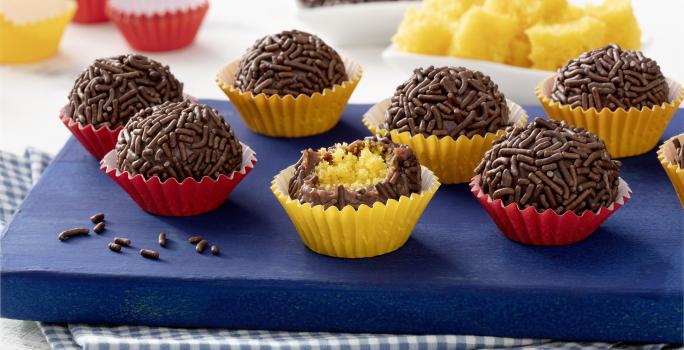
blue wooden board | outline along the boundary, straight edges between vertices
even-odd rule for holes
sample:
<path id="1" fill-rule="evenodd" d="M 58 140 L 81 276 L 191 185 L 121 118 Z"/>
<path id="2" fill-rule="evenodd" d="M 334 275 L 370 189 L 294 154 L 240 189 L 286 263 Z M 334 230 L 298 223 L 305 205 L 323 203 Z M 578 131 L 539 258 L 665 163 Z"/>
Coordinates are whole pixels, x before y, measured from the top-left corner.
<path id="1" fill-rule="evenodd" d="M 73 139 L 68 141 L 21 207 L 2 237 L 1 308 L 2 317 L 48 321 L 289 330 L 403 333 L 446 333 L 587 340 L 682 342 L 682 282 L 683 211 L 653 151 L 645 155 L 624 160 L 623 176 L 634 191 L 633 199 L 586 241 L 568 247 L 533 247 L 514 243 L 503 237 L 465 185 L 443 186 L 429 205 L 405 247 L 394 253 L 373 259 L 349 260 L 320 256 L 306 249 L 269 188 L 273 175 L 298 159 L 300 149 L 356 139 L 368 135 L 360 120 L 368 105 L 349 105 L 340 124 L 328 134 L 302 139 L 272 139 L 249 132 L 228 102 L 206 101 L 227 117 L 241 140 L 255 149 L 259 160 L 254 170 L 218 210 L 198 217 L 174 218 L 153 216 L 139 209 L 111 179 L 99 170 L 98 163 Z M 59 242 L 56 237 L 62 229 L 89 224 L 88 217 L 99 210 L 107 214 L 108 229 L 100 235 Z M 197 254 L 186 238 L 199 233 L 222 248 L 220 257 Z M 170 241 L 159 262 L 142 259 L 136 251 L 142 247 L 157 248 L 157 233 L 167 231 Z M 134 247 L 116 255 L 105 247 L 114 236 L 131 237 Z M 664 138 L 684 131 L 682 110 L 671 123 Z M 529 107 L 530 116 L 543 115 L 541 108 Z"/>

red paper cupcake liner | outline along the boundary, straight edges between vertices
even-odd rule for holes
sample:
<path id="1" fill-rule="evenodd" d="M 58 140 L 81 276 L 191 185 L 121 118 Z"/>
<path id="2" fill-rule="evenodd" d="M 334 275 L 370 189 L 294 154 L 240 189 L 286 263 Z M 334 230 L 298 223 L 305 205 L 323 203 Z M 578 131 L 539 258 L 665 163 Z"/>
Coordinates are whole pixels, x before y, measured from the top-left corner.
<path id="1" fill-rule="evenodd" d="M 127 172 L 121 172 L 117 167 L 116 150 L 110 151 L 101 161 L 101 169 L 117 182 L 141 208 L 153 214 L 167 216 L 189 216 L 201 214 L 214 210 L 225 201 L 233 190 L 253 168 L 257 161 L 256 153 L 246 145 L 241 143 L 243 148 L 243 161 L 239 171 L 235 171 L 228 176 L 222 174 L 216 180 L 206 176 L 199 181 L 189 177 L 179 183 L 176 179 L 169 179 L 163 182 L 156 176 L 146 180 L 143 175 L 139 174 L 132 176 Z"/>
<path id="2" fill-rule="evenodd" d="M 196 8 L 158 14 L 142 15 L 123 12 L 109 5 L 107 7 L 107 14 L 112 22 L 116 25 L 127 41 L 133 48 L 143 51 L 166 51 L 178 49 L 188 46 L 193 42 L 209 6 L 208 1 Z"/>
<path id="3" fill-rule="evenodd" d="M 105 11 L 107 0 L 77 0 L 78 5 L 77 10 L 75 16 L 73 17 L 73 21 L 79 23 L 96 23 L 109 21 Z"/>
<path id="4" fill-rule="evenodd" d="M 114 130 L 107 126 L 95 127 L 91 124 L 83 125 L 70 119 L 64 115 L 64 107 L 60 112 L 60 119 L 64 125 L 68 128 L 75 138 L 97 159 L 101 159 L 110 151 L 115 147 L 119 132 L 123 129 L 123 125 L 119 125 Z"/>
<path id="5" fill-rule="evenodd" d="M 119 132 L 124 128 L 122 124 L 113 129 L 107 126 L 96 127 L 91 124 L 83 125 L 68 118 L 64 113 L 66 106 L 60 110 L 60 120 L 70 131 L 74 136 L 96 159 L 100 160 L 110 151 L 115 148 Z M 185 99 L 197 103 L 198 100 L 192 96 L 184 94 Z"/>
<path id="6" fill-rule="evenodd" d="M 505 206 L 500 199 L 492 201 L 491 197 L 483 192 L 480 187 L 480 176 L 476 175 L 470 182 L 471 191 L 492 218 L 497 226 L 507 238 L 524 244 L 550 246 L 566 245 L 578 242 L 587 238 L 611 215 L 625 204 L 631 198 L 631 190 L 625 181 L 620 177 L 617 200 L 606 208 L 602 208 L 596 213 L 587 210 L 581 216 L 569 211 L 559 215 L 550 208 L 540 213 L 533 206 L 521 210 L 515 202 Z"/>

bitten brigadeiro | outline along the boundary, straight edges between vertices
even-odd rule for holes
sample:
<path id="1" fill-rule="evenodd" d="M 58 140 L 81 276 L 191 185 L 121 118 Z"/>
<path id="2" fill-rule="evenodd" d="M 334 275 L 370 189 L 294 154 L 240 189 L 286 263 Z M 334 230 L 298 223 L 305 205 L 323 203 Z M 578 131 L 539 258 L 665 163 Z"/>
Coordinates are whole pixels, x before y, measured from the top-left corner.
<path id="1" fill-rule="evenodd" d="M 116 153 L 119 170 L 128 172 L 132 175 L 141 174 L 146 178 L 157 176 L 163 181 L 170 178 L 175 178 L 180 182 L 187 178 L 193 178 L 199 182 L 206 176 L 216 179 L 221 174 L 229 175 L 240 168 L 242 163 L 242 147 L 231 128 L 217 111 L 206 105 L 185 101 L 180 102 L 166 102 L 160 105 L 146 108 L 130 119 L 119 135 L 116 147 Z"/>
<path id="2" fill-rule="evenodd" d="M 75 82 L 74 86 L 69 95 L 69 102 L 64 111 L 66 117 L 83 125 L 91 124 L 95 127 L 106 126 L 114 128 L 125 123 L 140 110 L 169 101 L 178 102 L 183 100 L 183 85 L 173 75 L 168 67 L 141 55 L 130 54 L 106 58 L 96 59 L 92 65 L 82 72 Z"/>
<path id="3" fill-rule="evenodd" d="M 257 94 L 263 93 L 267 95 L 291 95 L 296 96 L 302 94 L 310 96 L 316 92 L 320 93 L 336 84 L 341 84 L 350 79 L 347 75 L 344 63 L 338 53 L 315 35 L 296 30 L 290 30 L 266 36 L 258 40 L 243 56 L 236 72 L 234 86 L 242 91 Z"/>
<path id="4" fill-rule="evenodd" d="M 585 110 L 593 107 L 599 110 L 607 108 L 614 112 L 619 108 L 628 109 L 633 107 L 640 109 L 669 102 L 669 91 L 668 84 L 656 61 L 644 56 L 641 51 L 624 50 L 618 45 L 613 44 L 586 52 L 571 61 L 559 70 L 555 78 L 550 96 L 553 101 L 573 107 L 580 107 Z"/>
<path id="5" fill-rule="evenodd" d="M 302 156 L 295 166 L 295 172 L 289 183 L 288 193 L 291 197 L 313 205 L 322 205 L 326 208 L 334 206 L 340 209 L 348 205 L 357 208 L 364 203 L 371 207 L 376 202 L 385 202 L 389 199 L 397 199 L 401 196 L 408 196 L 421 190 L 421 167 L 410 148 L 406 146 L 393 143 L 386 138 L 371 137 L 349 144 L 344 143 L 317 150 L 308 149 L 302 152 Z"/>
<path id="6" fill-rule="evenodd" d="M 593 134 L 583 129 L 569 126 L 563 122 L 538 119 L 524 127 L 511 128 L 505 136 L 494 143 L 476 170 L 480 177 L 482 191 L 494 200 L 501 199 L 505 206 L 516 202 L 521 210 L 531 206 L 540 211 L 551 209 L 560 215 L 570 210 L 580 216 L 586 210 L 596 212 L 600 209 L 609 207 L 617 198 L 621 163 L 611 159 L 603 142 Z"/>
<path id="7" fill-rule="evenodd" d="M 486 74 L 461 67 L 431 67 L 425 68 L 418 68 L 406 82 L 398 86 L 386 113 L 383 128 L 402 132 L 406 131 L 414 135 L 422 134 L 426 137 L 432 135 L 439 137 L 450 136 L 455 139 L 462 135 L 469 137 L 476 135 L 484 135 L 488 132 L 494 132 L 509 126 L 509 109 L 504 95 L 498 90 L 498 86 Z"/>

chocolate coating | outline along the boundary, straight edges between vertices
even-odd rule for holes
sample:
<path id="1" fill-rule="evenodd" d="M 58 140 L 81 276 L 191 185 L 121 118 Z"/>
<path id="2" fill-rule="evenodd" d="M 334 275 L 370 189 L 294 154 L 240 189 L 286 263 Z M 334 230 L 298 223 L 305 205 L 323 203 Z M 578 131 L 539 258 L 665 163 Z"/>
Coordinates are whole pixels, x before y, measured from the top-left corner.
<path id="1" fill-rule="evenodd" d="M 142 174 L 147 178 L 157 176 L 163 181 L 173 177 L 179 181 L 189 177 L 199 181 L 206 175 L 215 179 L 221 174 L 229 175 L 234 171 L 240 169 L 242 162 L 242 147 L 231 128 L 217 111 L 206 105 L 184 101 L 182 102 L 167 102 L 157 106 L 146 108 L 131 118 L 119 135 L 116 147 L 118 167 L 121 171 L 128 171 L 131 175 Z"/>
<path id="2" fill-rule="evenodd" d="M 385 116 L 384 128 L 388 130 L 408 131 L 413 135 L 422 134 L 426 136 L 435 135 L 439 137 L 450 136 L 455 139 L 462 135 L 471 137 L 477 134 L 482 135 L 502 129 L 509 125 L 509 110 L 504 96 L 490 77 L 478 71 L 474 71 L 461 67 L 431 67 L 425 68 L 417 68 L 408 80 L 397 87 Z"/>
<path id="3" fill-rule="evenodd" d="M 584 129 L 567 126 L 566 122 L 550 121 L 538 118 L 533 123 L 520 127 L 507 128 L 507 134 L 495 142 L 475 171 L 481 178 L 481 189 L 494 200 L 501 199 L 505 205 L 516 203 L 522 209 L 532 206 L 541 211 L 549 208 L 560 214 L 571 210 L 580 216 L 586 209 L 594 212 L 603 207 L 607 207 L 617 199 L 621 163 L 610 158 L 603 141 Z"/>
<path id="4" fill-rule="evenodd" d="M 632 107 L 638 108 L 651 107 L 668 102 L 669 87 L 656 61 L 646 57 L 639 51 L 623 50 L 617 45 L 614 44 L 586 52 L 570 62 L 559 70 L 555 78 L 551 94 L 551 100 L 583 109 L 595 108 L 599 110 L 607 108 L 613 111 L 619 108 L 628 109 Z"/>
<path id="5" fill-rule="evenodd" d="M 243 55 L 235 76 L 235 87 L 245 92 L 249 91 L 255 94 L 263 93 L 267 95 L 291 95 L 296 96 L 300 94 L 311 95 L 316 92 L 322 92 L 327 88 L 331 88 L 336 84 L 341 84 L 349 79 L 343 62 L 338 53 L 317 36 L 302 31 L 292 30 L 269 35 L 257 40 L 253 46 Z"/>
<path id="6" fill-rule="evenodd" d="M 76 80 L 74 86 L 69 95 L 69 102 L 65 110 L 65 116 L 76 122 L 84 125 L 91 124 L 96 127 L 105 126 L 114 127 L 124 124 L 141 109 L 160 104 L 167 101 L 173 101 L 177 102 L 183 100 L 183 85 L 171 73 L 168 66 L 164 66 L 158 62 L 141 55 L 129 54 L 113 57 L 96 59 L 92 65 L 82 72 Z"/>
<path id="7" fill-rule="evenodd" d="M 684 169 L 684 147 L 677 137 L 672 140 L 675 149 L 674 156 L 674 162 L 680 169 Z"/>
<path id="8" fill-rule="evenodd" d="M 363 204 L 371 206 L 376 202 L 384 203 L 389 199 L 397 199 L 402 196 L 408 196 L 412 193 L 418 193 L 421 189 L 421 168 L 412 150 L 406 146 L 393 143 L 389 139 L 377 137 L 365 138 L 374 145 L 382 149 L 383 153 L 391 155 L 389 162 L 389 170 L 384 181 L 376 184 L 358 188 L 348 188 L 341 184 L 332 189 L 320 185 L 319 180 L 315 173 L 316 166 L 323 161 L 329 161 L 329 154 L 335 147 L 328 148 L 326 154 L 310 149 L 303 151 L 302 156 L 295 166 L 295 173 L 290 181 L 288 191 L 290 197 L 295 198 L 304 203 L 309 203 L 313 205 L 322 205 L 326 208 L 333 206 L 341 209 L 348 205 L 356 209 Z M 347 151 L 357 155 L 365 145 L 364 140 L 358 140 L 346 146 Z"/>

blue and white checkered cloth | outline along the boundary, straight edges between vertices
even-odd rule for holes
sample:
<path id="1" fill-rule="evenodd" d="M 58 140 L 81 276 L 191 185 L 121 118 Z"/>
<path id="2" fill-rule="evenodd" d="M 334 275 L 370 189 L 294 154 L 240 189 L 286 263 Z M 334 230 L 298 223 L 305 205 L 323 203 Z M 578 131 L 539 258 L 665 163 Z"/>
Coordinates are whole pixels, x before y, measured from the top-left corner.
<path id="1" fill-rule="evenodd" d="M 521 349 L 565 350 L 592 349 L 596 350 L 611 349 L 650 350 L 684 349 L 679 346 L 660 344 L 642 344 L 585 342 L 581 343 L 556 341 L 541 339 L 520 339 L 497 337 L 450 335 L 405 335 L 349 334 L 211 329 L 188 329 L 136 326 L 96 326 L 80 324 L 65 324 L 39 323 L 40 328 L 53 350 L 424 350 Z M 0 151 L 0 232 L 13 213 L 49 162 L 50 156 L 42 152 L 30 149 L 20 156 Z"/>

